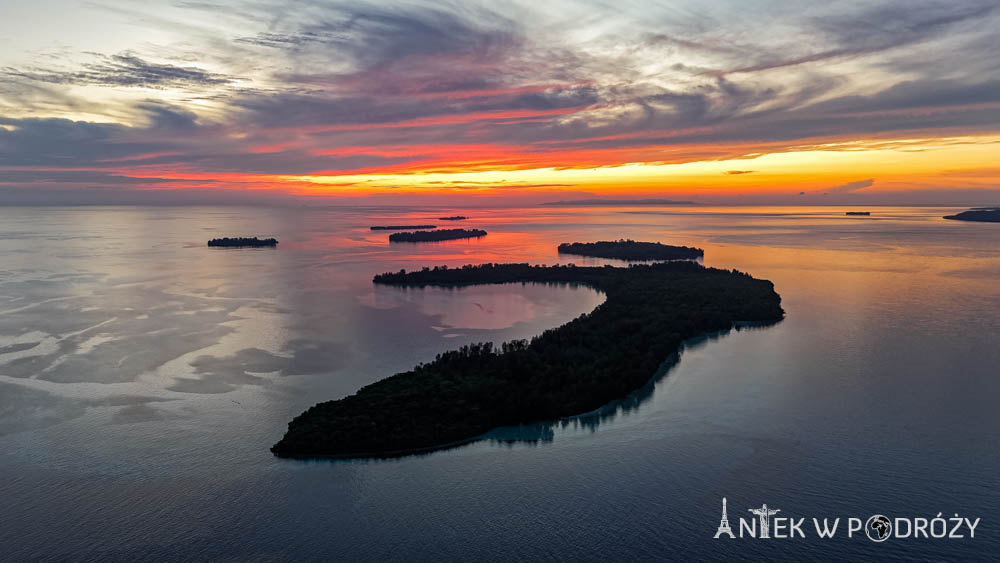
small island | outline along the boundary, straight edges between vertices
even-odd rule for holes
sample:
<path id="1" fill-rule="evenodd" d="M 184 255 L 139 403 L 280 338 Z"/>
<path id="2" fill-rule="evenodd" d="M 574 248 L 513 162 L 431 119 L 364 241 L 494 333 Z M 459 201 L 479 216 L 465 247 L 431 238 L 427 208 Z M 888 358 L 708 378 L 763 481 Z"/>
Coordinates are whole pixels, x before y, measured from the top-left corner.
<path id="1" fill-rule="evenodd" d="M 871 214 L 870 212 L 866 211 L 849 211 L 845 213 L 845 215 L 850 216 L 870 216 Z"/>
<path id="2" fill-rule="evenodd" d="M 438 267 L 376 275 L 373 283 L 409 287 L 507 283 L 511 282 L 576 283 L 593 287 L 606 294 L 606 301 L 593 310 L 560 327 L 546 331 L 532 339 L 507 342 L 497 347 L 490 343 L 471 344 L 439 355 L 432 361 L 361 388 L 355 395 L 314 405 L 291 421 L 283 438 L 270 449 L 278 457 L 390 457 L 430 451 L 474 441 L 493 428 L 560 418 L 592 411 L 645 385 L 670 356 L 677 353 L 685 339 L 729 329 L 738 321 L 778 322 L 784 314 L 772 283 L 738 271 L 707 268 L 693 262 L 662 262 L 624 267 L 533 266 L 526 264 L 487 264 L 457 268 Z"/>
<path id="3" fill-rule="evenodd" d="M 371 226 L 370 230 L 374 231 L 387 230 L 403 230 L 426 229 L 435 229 L 437 225 L 388 225 L 386 226 Z"/>
<path id="4" fill-rule="evenodd" d="M 488 234 L 485 230 L 477 229 L 443 229 L 441 230 L 394 233 L 389 236 L 390 242 L 432 242 L 458 239 L 483 237 Z"/>
<path id="5" fill-rule="evenodd" d="M 469 219 L 465 216 L 456 215 L 456 216 L 443 217 L 439 217 L 439 220 L 449 221 L 453 221 Z"/>
<path id="6" fill-rule="evenodd" d="M 256 237 L 224 237 L 209 240 L 207 244 L 210 247 L 227 247 L 231 248 L 246 247 L 276 247 L 278 241 L 274 238 L 260 239 Z"/>
<path id="7" fill-rule="evenodd" d="M 591 257 L 617 259 L 632 261 L 667 260 L 693 259 L 702 257 L 704 253 L 703 249 L 684 246 L 674 246 L 653 242 L 639 242 L 632 240 L 621 239 L 617 241 L 602 241 L 590 243 L 564 243 L 559 245 L 558 250 L 559 254 L 570 254 Z"/>
<path id="8" fill-rule="evenodd" d="M 953 215 L 944 216 L 944 219 L 964 221 L 981 222 L 1000 222 L 1000 207 L 996 208 L 976 208 Z"/>

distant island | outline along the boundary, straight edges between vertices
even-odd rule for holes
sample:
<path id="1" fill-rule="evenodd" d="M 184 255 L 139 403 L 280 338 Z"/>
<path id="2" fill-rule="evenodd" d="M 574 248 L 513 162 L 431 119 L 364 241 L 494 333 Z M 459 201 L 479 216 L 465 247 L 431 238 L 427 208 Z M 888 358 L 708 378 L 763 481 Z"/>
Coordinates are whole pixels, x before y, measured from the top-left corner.
<path id="1" fill-rule="evenodd" d="M 617 241 L 602 241 L 590 243 L 563 243 L 558 246 L 558 253 L 563 254 L 570 254 L 590 257 L 607 258 L 636 261 L 692 259 L 702 257 L 704 253 L 703 249 L 684 246 L 674 246 L 653 242 L 639 242 L 632 240 L 621 239 Z"/>
<path id="2" fill-rule="evenodd" d="M 439 217 L 439 220 L 452 221 L 462 220 L 469 219 L 467 218 L 469 217 L 457 215 L 459 216 Z"/>
<path id="3" fill-rule="evenodd" d="M 845 213 L 845 215 L 850 216 L 870 216 L 871 214 L 870 212 L 866 211 L 849 211 Z"/>
<path id="4" fill-rule="evenodd" d="M 662 199 L 604 199 L 595 198 L 591 199 L 568 200 L 541 203 L 540 206 L 561 206 L 565 207 L 582 206 L 646 206 L 669 205 L 696 205 L 696 203 L 691 201 Z"/>
<path id="5" fill-rule="evenodd" d="M 441 230 L 394 233 L 389 236 L 390 242 L 429 242 L 450 240 L 468 238 L 477 238 L 487 235 L 486 230 L 476 229 L 443 229 Z"/>
<path id="6" fill-rule="evenodd" d="M 985 222 L 1000 222 L 1000 208 L 975 208 L 970 210 L 959 213 L 955 215 L 944 216 L 944 219 L 964 221 Z"/>
<path id="7" fill-rule="evenodd" d="M 370 230 L 374 231 L 383 230 L 402 230 L 425 229 L 432 229 L 436 228 L 436 225 L 389 225 L 385 226 L 371 226 Z"/>
<path id="8" fill-rule="evenodd" d="M 234 238 L 226 237 L 208 240 L 208 247 L 276 247 L 278 241 L 274 238 L 260 239 L 256 237 L 236 237 Z"/>
<path id="9" fill-rule="evenodd" d="M 375 276 L 374 283 L 401 286 L 451 286 L 515 282 L 580 283 L 604 292 L 607 300 L 591 312 L 531 339 L 507 342 L 495 347 L 492 343 L 471 344 L 439 355 L 432 361 L 366 386 L 350 397 L 316 404 L 291 421 L 283 438 L 270 449 L 278 457 L 389 457 L 429 451 L 472 441 L 496 427 L 556 419 L 590 411 L 644 386 L 686 339 L 731 328 L 736 321 L 777 322 L 784 314 L 772 283 L 737 271 L 706 268 L 694 262 L 664 262 L 626 267 L 533 266 L 526 264 L 487 264 L 451 269 L 444 266 L 410 272 L 387 273 Z"/>

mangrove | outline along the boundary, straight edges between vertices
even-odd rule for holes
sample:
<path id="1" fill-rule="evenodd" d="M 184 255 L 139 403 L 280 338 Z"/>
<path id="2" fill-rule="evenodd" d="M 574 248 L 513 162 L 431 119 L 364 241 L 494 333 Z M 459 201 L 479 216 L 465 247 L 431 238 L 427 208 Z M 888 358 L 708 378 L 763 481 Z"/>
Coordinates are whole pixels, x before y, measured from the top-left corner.
<path id="1" fill-rule="evenodd" d="M 429 242 L 450 240 L 468 238 L 477 238 L 487 235 L 486 230 L 476 229 L 443 229 L 441 230 L 394 233 L 389 236 L 390 242 Z"/>
<path id="2" fill-rule="evenodd" d="M 944 219 L 964 221 L 983 222 L 1000 222 L 1000 208 L 975 208 L 954 215 L 944 216 Z"/>
<path id="3" fill-rule="evenodd" d="M 428 451 L 472 441 L 493 428 L 561 418 L 591 411 L 642 387 L 673 354 L 677 353 L 686 339 L 731 328 L 738 321 L 776 322 L 783 317 L 782 303 L 771 282 L 738 271 L 707 268 L 693 262 L 663 262 L 623 267 L 534 266 L 526 264 L 486 264 L 457 268 L 439 267 L 375 275 L 375 284 L 411 287 L 533 282 L 588 285 L 604 293 L 607 300 L 590 312 L 528 340 L 515 340 L 495 346 L 491 343 L 470 344 L 438 355 L 434 360 L 366 386 L 347 398 L 318 403 L 292 420 L 284 436 L 270 449 L 278 457 L 390 457 Z"/>
<path id="4" fill-rule="evenodd" d="M 208 247 L 276 247 L 278 241 L 274 238 L 270 238 L 260 239 L 256 237 L 225 237 L 208 240 Z"/>
<path id="5" fill-rule="evenodd" d="M 684 246 L 674 246 L 653 242 L 638 242 L 633 240 L 621 239 L 617 241 L 603 241 L 588 243 L 563 243 L 558 246 L 558 253 L 591 257 L 617 259 L 632 261 L 665 260 L 694 259 L 704 255 L 703 249 Z"/>

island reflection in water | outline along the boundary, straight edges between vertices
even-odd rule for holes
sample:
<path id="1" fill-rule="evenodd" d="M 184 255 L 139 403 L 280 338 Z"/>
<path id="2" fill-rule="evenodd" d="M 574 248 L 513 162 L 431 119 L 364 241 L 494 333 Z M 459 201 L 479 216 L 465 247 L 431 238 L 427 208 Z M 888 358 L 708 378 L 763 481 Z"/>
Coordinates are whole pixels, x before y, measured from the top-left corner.
<path id="1" fill-rule="evenodd" d="M 611 402 L 590 412 L 553 421 L 546 421 L 530 424 L 497 428 L 483 435 L 481 439 L 497 444 L 509 445 L 520 444 L 537 445 L 554 442 L 557 435 L 556 430 L 580 429 L 595 433 L 602 425 L 639 412 L 642 406 L 651 400 L 658 388 L 669 374 L 680 362 L 685 352 L 703 349 L 708 343 L 718 341 L 734 331 L 764 330 L 781 323 L 784 319 L 773 322 L 748 322 L 738 323 L 728 330 L 716 332 L 687 340 L 679 352 L 672 355 L 661 365 L 646 384 L 622 398 Z"/>
<path id="2" fill-rule="evenodd" d="M 499 427 L 489 431 L 480 436 L 452 444 L 430 447 L 422 451 L 404 453 L 396 455 L 375 455 L 360 457 L 327 457 L 285 458 L 290 463 L 360 463 L 364 464 L 383 461 L 390 462 L 409 457 L 431 456 L 443 451 L 462 449 L 483 441 L 494 446 L 512 447 L 519 445 L 533 447 L 549 445 L 555 442 L 558 435 L 574 430 L 592 434 L 598 432 L 601 425 L 639 412 L 642 406 L 652 400 L 655 394 L 671 371 L 680 363 L 685 351 L 696 351 L 727 336 L 732 332 L 764 330 L 782 323 L 783 319 L 775 322 L 738 322 L 730 329 L 700 336 L 685 341 L 680 351 L 665 360 L 646 384 L 620 399 L 614 400 L 599 408 L 589 412 L 553 420 L 520 425 Z M 562 284 L 543 284 L 548 285 L 566 285 Z"/>
<path id="3" fill-rule="evenodd" d="M 426 315 L 436 316 L 439 324 L 433 328 L 453 335 L 457 329 L 499 330 L 512 327 L 516 324 L 542 318 L 550 318 L 571 308 L 593 305 L 585 314 L 604 301 L 604 295 L 589 286 L 576 283 L 521 283 L 517 283 L 411 287 L 374 284 L 371 293 L 361 298 L 362 303 L 378 309 L 392 309 L 407 305 L 414 306 Z"/>

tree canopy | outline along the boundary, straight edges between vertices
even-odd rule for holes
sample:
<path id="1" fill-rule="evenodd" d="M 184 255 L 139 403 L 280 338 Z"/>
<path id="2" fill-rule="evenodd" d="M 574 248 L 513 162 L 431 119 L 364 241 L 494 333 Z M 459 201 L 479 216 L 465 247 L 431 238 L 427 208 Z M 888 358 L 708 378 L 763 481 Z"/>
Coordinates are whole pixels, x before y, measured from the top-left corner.
<path id="1" fill-rule="evenodd" d="M 530 340 L 472 344 L 440 354 L 432 361 L 364 387 L 350 397 L 316 404 L 290 422 L 286 434 L 271 450 L 278 456 L 327 456 L 350 457 L 403 455 L 472 439 L 493 428 L 569 416 L 593 410 L 642 386 L 687 338 L 730 328 L 737 321 L 778 321 L 784 315 L 771 281 L 754 279 L 746 273 L 708 268 L 692 262 L 670 262 L 626 267 L 533 266 L 526 264 L 487 264 L 457 268 L 440 267 L 375 275 L 374 283 L 404 286 L 445 286 L 513 282 L 582 283 L 606 293 L 606 301 L 593 310 L 560 327 L 546 331 Z"/>

